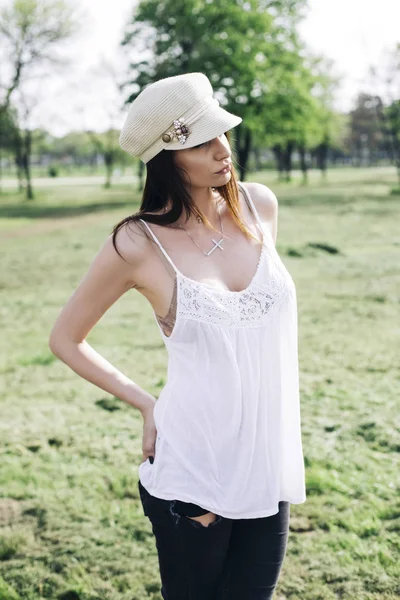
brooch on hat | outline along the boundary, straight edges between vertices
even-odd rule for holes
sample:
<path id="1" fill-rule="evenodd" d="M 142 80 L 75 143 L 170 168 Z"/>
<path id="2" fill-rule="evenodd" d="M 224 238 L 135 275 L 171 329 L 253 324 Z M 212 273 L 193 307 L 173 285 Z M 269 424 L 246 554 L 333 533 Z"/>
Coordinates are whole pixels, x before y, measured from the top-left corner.
<path id="1" fill-rule="evenodd" d="M 171 129 L 166 132 L 161 136 L 163 141 L 167 143 L 171 142 L 175 138 L 180 141 L 181 144 L 185 144 L 185 143 L 190 132 L 188 128 L 181 119 L 178 119 L 173 121 L 173 129 Z"/>

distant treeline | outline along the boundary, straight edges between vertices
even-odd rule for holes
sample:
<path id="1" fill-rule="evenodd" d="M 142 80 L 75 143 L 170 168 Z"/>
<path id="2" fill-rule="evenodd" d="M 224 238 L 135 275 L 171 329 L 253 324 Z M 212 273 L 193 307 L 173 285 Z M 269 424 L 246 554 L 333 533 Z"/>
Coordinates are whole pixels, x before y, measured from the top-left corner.
<path id="1" fill-rule="evenodd" d="M 302 169 L 304 173 L 309 167 L 324 170 L 331 167 L 347 165 L 352 166 L 374 166 L 395 163 L 390 135 L 386 132 L 377 109 L 378 98 L 360 93 L 355 109 L 347 114 L 336 114 L 336 121 L 339 125 L 333 138 L 312 148 L 304 149 L 297 144 L 288 142 L 277 143 L 272 147 L 263 146 L 260 142 L 251 148 L 247 164 L 247 171 L 269 169 L 276 169 L 282 177 L 289 180 L 292 169 Z M 36 173 L 55 177 L 60 174 L 64 175 L 82 170 L 86 173 L 102 172 L 110 166 L 108 185 L 111 185 L 111 177 L 116 168 L 123 173 L 126 167 L 140 168 L 140 163 L 118 147 L 119 130 L 110 130 L 104 133 L 84 132 L 73 132 L 61 137 L 55 136 L 44 130 L 36 129 L 31 132 L 30 163 Z M 18 144 L 8 144 L 0 150 L 0 158 L 3 176 L 17 176 L 23 168 Z"/>
<path id="2" fill-rule="evenodd" d="M 11 74 L 10 81 L 1 87 L 4 93 L 0 99 L 0 165 L 8 174 L 11 164 L 29 200 L 33 198 L 31 168 L 47 168 L 49 176 L 57 176 L 60 169 L 87 168 L 95 169 L 102 164 L 106 173 L 105 186 L 110 187 L 115 169 L 133 165 L 142 184 L 145 165 L 123 153 L 118 144 L 119 131 L 115 128 L 117 111 L 134 100 L 146 86 L 159 79 L 189 72 L 204 72 L 211 81 L 216 97 L 225 109 L 242 117 L 242 122 L 234 129 L 232 142 L 239 178 L 243 181 L 252 169 L 276 168 L 281 179 L 290 181 L 292 169 L 299 168 L 306 183 L 309 168 L 319 168 L 323 174 L 332 165 L 374 165 L 388 162 L 397 166 L 400 181 L 400 44 L 391 51 L 385 64 L 373 71 L 374 95 L 360 93 L 350 113 L 341 113 L 333 108 L 339 92 L 339 79 L 330 60 L 311 51 L 300 35 L 298 25 L 308 9 L 307 0 L 267 0 L 200 2 L 196 0 L 143 0 L 132 4 L 132 15 L 120 44 L 126 50 L 123 81 L 118 81 L 114 68 L 103 69 L 103 87 L 116 92 L 116 101 L 109 101 L 100 93 L 89 101 L 106 109 L 111 121 L 104 125 L 104 132 L 80 131 L 58 138 L 32 126 L 32 113 L 35 100 L 22 93 L 23 83 L 35 69 L 57 65 L 55 49 L 73 36 L 75 30 L 84 24 L 75 21 L 74 13 L 66 0 L 31 0 L 27 2 L 11 0 L 9 7 L 0 10 L 0 44 L 4 43 L 4 60 Z"/>

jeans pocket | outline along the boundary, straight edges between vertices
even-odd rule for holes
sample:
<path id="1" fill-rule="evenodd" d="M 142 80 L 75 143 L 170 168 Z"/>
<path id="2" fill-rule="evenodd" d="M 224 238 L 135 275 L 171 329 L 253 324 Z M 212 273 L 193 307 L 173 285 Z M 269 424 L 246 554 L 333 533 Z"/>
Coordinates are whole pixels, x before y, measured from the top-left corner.
<path id="1" fill-rule="evenodd" d="M 181 515 L 188 517 L 196 517 L 201 516 L 211 511 L 209 511 L 195 504 L 181 501 L 179 500 L 175 500 L 174 507 L 175 511 Z"/>
<path id="2" fill-rule="evenodd" d="M 219 514 L 213 513 L 215 515 L 215 519 L 206 525 L 200 521 L 193 518 L 212 512 L 192 503 L 187 503 L 176 500 L 171 501 L 170 510 L 171 514 L 174 518 L 175 526 L 178 527 L 180 522 L 186 523 L 195 528 L 211 530 L 227 520 Z"/>

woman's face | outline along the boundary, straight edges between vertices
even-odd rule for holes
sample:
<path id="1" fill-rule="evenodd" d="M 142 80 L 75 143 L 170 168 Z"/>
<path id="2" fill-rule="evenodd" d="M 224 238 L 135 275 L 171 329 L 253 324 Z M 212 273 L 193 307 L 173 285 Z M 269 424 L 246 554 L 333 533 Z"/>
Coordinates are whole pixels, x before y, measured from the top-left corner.
<path id="1" fill-rule="evenodd" d="M 231 176 L 230 169 L 225 173 L 217 173 L 226 166 L 231 164 L 231 150 L 229 142 L 225 134 L 221 135 L 196 147 L 174 151 L 174 160 L 176 165 L 185 170 L 184 176 L 188 183 L 193 187 L 218 187 L 224 185 L 230 180 Z"/>

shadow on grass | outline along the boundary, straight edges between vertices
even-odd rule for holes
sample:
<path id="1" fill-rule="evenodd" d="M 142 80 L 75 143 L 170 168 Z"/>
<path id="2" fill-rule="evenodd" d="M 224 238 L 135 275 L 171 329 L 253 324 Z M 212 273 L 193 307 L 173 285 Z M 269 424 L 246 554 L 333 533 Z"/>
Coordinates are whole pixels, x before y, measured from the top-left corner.
<path id="1" fill-rule="evenodd" d="M 0 205 L 0 218 L 11 219 L 17 218 L 46 219 L 74 217 L 89 214 L 115 210 L 124 207 L 128 208 L 128 214 L 132 214 L 139 209 L 140 203 L 135 199 L 128 198 L 124 200 L 110 201 L 82 204 L 68 204 L 68 198 L 58 204 L 52 204 L 32 202 L 8 202 Z M 304 193 L 291 196 L 283 191 L 279 194 L 280 204 L 288 206 L 322 206 L 327 205 L 342 206 L 349 208 L 358 203 L 384 201 L 388 203 L 398 199 L 393 195 L 362 195 L 358 197 L 353 193 L 344 194 L 332 193 L 329 189 L 313 188 L 304 188 Z"/>
<path id="2" fill-rule="evenodd" d="M 368 203 L 376 203 L 379 201 L 382 205 L 385 204 L 385 211 L 387 206 L 394 204 L 394 200 L 398 201 L 397 197 L 389 194 L 383 195 L 382 194 L 372 195 L 351 193 L 333 194 L 326 190 L 322 190 L 321 188 L 315 189 L 310 188 L 307 194 L 301 195 L 286 196 L 284 191 L 279 196 L 279 200 L 282 205 L 291 206 L 333 206 L 337 207 L 340 206 L 351 210 L 358 205 L 365 205 Z"/>
<path id="3" fill-rule="evenodd" d="M 124 207 L 129 207 L 130 214 L 136 211 L 136 207 L 130 199 L 124 202 L 110 202 L 76 205 L 46 205 L 21 203 L 0 205 L 0 218 L 34 218 L 46 219 L 72 217 L 99 212 L 118 209 Z"/>
<path id="4" fill-rule="evenodd" d="M 321 189 L 311 189 L 304 188 L 304 195 L 296 195 L 292 196 L 286 195 L 284 191 L 280 194 L 280 204 L 288 206 L 304 206 L 311 205 L 315 206 L 322 205 L 352 205 L 355 201 L 353 196 L 341 194 L 333 194 L 326 191 L 321 191 Z"/>

